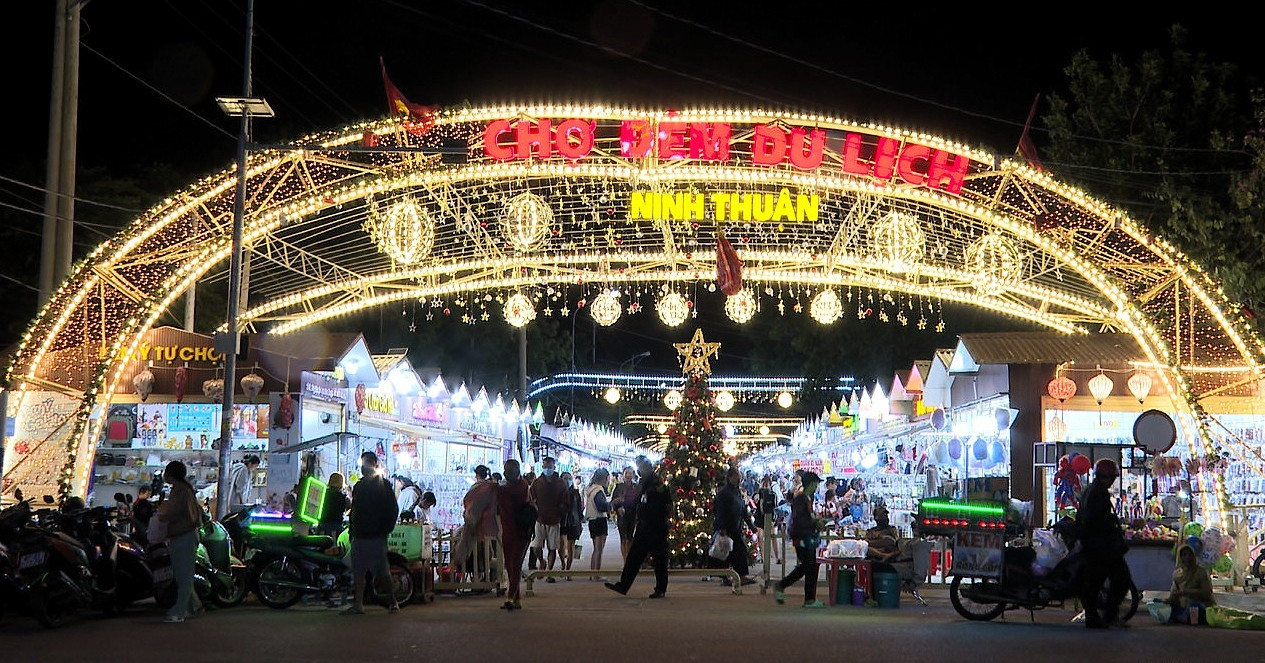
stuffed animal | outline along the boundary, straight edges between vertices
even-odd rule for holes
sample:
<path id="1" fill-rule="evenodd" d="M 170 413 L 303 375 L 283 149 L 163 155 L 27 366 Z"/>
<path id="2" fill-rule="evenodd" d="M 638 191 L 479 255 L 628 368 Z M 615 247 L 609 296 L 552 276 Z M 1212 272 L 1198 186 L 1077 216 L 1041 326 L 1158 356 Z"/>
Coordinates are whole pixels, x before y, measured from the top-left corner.
<path id="1" fill-rule="evenodd" d="M 1079 500 L 1077 494 L 1081 487 L 1079 474 L 1073 469 L 1071 459 L 1067 454 L 1060 458 L 1058 468 L 1054 478 L 1054 484 L 1056 488 L 1055 497 L 1057 508 L 1061 510 L 1070 506 L 1079 509 Z"/>

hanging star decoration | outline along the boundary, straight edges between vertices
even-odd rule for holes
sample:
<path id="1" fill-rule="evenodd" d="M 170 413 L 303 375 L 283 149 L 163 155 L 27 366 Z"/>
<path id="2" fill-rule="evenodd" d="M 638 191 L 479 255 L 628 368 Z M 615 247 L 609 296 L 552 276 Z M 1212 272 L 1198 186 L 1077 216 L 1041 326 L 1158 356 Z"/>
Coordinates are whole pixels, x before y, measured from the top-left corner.
<path id="1" fill-rule="evenodd" d="M 694 374 L 711 375 L 709 357 L 718 356 L 718 352 L 721 345 L 719 342 L 708 343 L 704 341 L 702 329 L 696 329 L 691 341 L 687 343 L 677 343 L 673 345 L 683 357 L 683 374 L 688 375 Z"/>

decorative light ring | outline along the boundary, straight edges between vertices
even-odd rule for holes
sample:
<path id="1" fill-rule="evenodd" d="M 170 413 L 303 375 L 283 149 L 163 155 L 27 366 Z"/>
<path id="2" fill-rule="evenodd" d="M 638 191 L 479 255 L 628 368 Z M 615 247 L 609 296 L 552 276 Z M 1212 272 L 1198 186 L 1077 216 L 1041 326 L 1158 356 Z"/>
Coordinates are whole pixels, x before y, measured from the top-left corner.
<path id="1" fill-rule="evenodd" d="M 370 196 L 367 200 L 367 215 L 363 227 L 379 250 L 398 264 L 412 265 L 422 261 L 429 255 L 433 247 L 435 235 L 435 223 L 428 210 L 408 194 L 386 207 L 385 212 L 380 212 L 377 204 Z"/>
<path id="2" fill-rule="evenodd" d="M 872 239 L 874 246 L 874 255 L 882 263 L 882 268 L 895 272 L 902 272 L 924 261 L 926 237 L 916 216 L 898 213 L 893 211 L 884 219 L 874 225 L 872 231 Z"/>
<path id="3" fill-rule="evenodd" d="M 1152 386 L 1152 379 L 1146 374 L 1140 372 L 1136 372 L 1127 380 L 1127 386 L 1131 394 L 1138 400 L 1139 404 L 1143 403 L 1149 394 Z"/>
<path id="4" fill-rule="evenodd" d="M 670 327 L 676 327 L 684 323 L 688 316 L 689 308 L 687 300 L 677 292 L 670 292 L 659 299 L 656 305 L 656 312 L 663 323 Z"/>
<path id="5" fill-rule="evenodd" d="M 1100 406 L 1112 392 L 1114 389 L 1114 381 L 1103 373 L 1099 373 L 1088 381 L 1088 387 L 1092 396 L 1093 396 Z"/>
<path id="6" fill-rule="evenodd" d="M 516 250 L 523 252 L 534 250 L 537 244 L 547 237 L 554 217 L 552 209 L 544 199 L 534 193 L 522 193 L 510 199 L 506 205 L 505 213 L 502 223 L 502 231 L 504 236 Z"/>
<path id="7" fill-rule="evenodd" d="M 515 293 L 508 298 L 504 306 L 504 315 L 507 321 L 516 328 L 520 328 L 534 320 L 537 314 L 532 300 L 527 296 L 521 293 Z"/>
<path id="8" fill-rule="evenodd" d="M 609 326 L 613 324 L 622 316 L 622 305 L 618 295 L 610 292 L 603 292 L 592 300 L 588 307 L 590 315 L 594 321 L 603 326 Z"/>
<path id="9" fill-rule="evenodd" d="M 715 406 L 722 412 L 727 412 L 735 405 L 735 397 L 729 390 L 719 391 L 715 396 Z"/>
<path id="10" fill-rule="evenodd" d="M 842 317 L 843 309 L 841 301 L 835 291 L 831 289 L 826 289 L 814 296 L 810 304 L 809 312 L 811 317 L 819 323 L 825 325 L 831 324 Z"/>
<path id="11" fill-rule="evenodd" d="M 965 270 L 980 276 L 973 283 L 974 287 L 983 294 L 992 296 L 1000 294 L 1019 280 L 1023 267 L 1023 261 L 1019 251 L 1011 240 L 994 233 L 987 233 L 967 248 L 965 259 Z"/>
<path id="12" fill-rule="evenodd" d="M 674 389 L 667 392 L 663 399 L 664 406 L 671 410 L 676 410 L 680 405 L 683 398 L 680 391 Z"/>
<path id="13" fill-rule="evenodd" d="M 755 314 L 757 307 L 757 301 L 751 290 L 744 288 L 735 294 L 726 298 L 725 307 L 726 313 L 731 320 L 740 324 L 748 322 Z"/>
<path id="14" fill-rule="evenodd" d="M 1077 389 L 1076 383 L 1065 376 L 1059 376 L 1052 380 L 1047 385 L 1047 393 L 1061 403 L 1075 396 Z"/>

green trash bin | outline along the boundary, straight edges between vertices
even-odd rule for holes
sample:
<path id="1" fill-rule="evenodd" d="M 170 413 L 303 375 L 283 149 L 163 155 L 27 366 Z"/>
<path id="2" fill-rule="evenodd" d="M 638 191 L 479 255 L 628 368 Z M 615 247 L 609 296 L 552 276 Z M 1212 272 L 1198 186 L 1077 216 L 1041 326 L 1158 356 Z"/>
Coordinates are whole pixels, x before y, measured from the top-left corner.
<path id="1" fill-rule="evenodd" d="M 877 605 L 881 608 L 899 608 L 901 582 L 899 574 L 888 572 L 880 572 L 873 575 Z"/>
<path id="2" fill-rule="evenodd" d="M 836 606 L 848 606 L 851 604 L 856 578 L 856 571 L 852 569 L 839 569 L 836 580 L 835 603 Z"/>

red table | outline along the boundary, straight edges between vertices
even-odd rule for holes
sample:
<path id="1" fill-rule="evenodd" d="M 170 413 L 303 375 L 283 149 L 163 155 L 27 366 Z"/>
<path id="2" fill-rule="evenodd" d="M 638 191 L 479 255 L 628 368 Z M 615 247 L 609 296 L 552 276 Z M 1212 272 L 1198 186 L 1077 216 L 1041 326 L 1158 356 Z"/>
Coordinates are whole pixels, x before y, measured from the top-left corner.
<path id="1" fill-rule="evenodd" d="M 838 571 L 842 568 L 853 569 L 856 573 L 856 579 L 855 586 L 861 587 L 864 591 L 867 599 L 872 598 L 872 574 L 871 561 L 863 558 L 843 558 L 821 557 L 816 560 L 820 565 L 824 565 L 828 570 L 827 576 L 829 595 L 828 605 L 834 606 L 840 603 L 847 604 L 851 602 L 852 597 L 836 597 Z"/>

